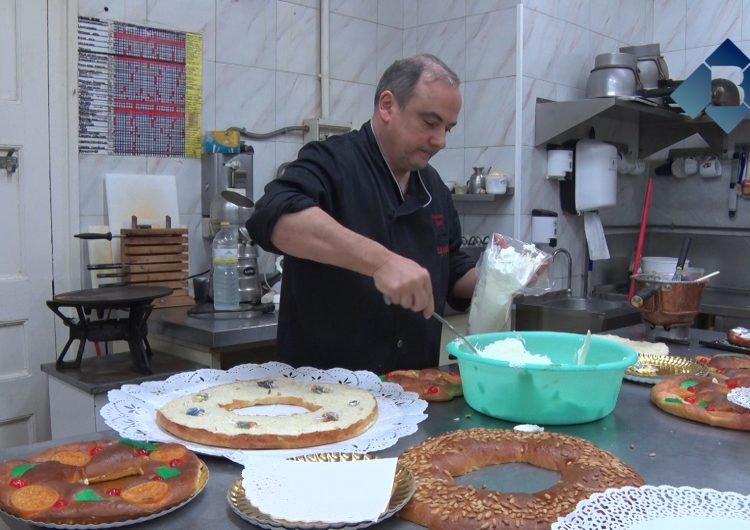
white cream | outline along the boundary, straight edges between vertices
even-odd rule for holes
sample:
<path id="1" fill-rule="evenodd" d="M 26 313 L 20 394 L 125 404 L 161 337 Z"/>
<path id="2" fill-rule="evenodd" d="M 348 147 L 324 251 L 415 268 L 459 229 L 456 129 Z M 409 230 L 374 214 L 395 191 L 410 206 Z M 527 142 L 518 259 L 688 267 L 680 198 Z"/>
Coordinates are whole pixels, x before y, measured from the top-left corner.
<path id="1" fill-rule="evenodd" d="M 525 347 L 523 341 L 517 338 L 506 338 L 491 343 L 479 350 L 480 356 L 508 362 L 511 366 L 516 367 L 528 364 L 537 364 L 548 365 L 553 363 L 548 356 L 530 353 Z"/>

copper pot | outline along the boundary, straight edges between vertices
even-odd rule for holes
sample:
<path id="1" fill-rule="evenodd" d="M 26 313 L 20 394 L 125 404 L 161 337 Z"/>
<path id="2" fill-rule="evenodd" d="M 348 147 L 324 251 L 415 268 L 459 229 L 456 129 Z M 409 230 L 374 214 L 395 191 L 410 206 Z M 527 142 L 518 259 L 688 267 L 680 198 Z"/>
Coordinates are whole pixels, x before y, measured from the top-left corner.
<path id="1" fill-rule="evenodd" d="M 654 275 L 640 274 L 632 277 L 636 292 L 646 293 L 639 308 L 643 320 L 653 325 L 668 328 L 675 325 L 683 325 L 690 326 L 699 312 L 702 296 L 705 286 L 705 282 L 677 281 Z"/>

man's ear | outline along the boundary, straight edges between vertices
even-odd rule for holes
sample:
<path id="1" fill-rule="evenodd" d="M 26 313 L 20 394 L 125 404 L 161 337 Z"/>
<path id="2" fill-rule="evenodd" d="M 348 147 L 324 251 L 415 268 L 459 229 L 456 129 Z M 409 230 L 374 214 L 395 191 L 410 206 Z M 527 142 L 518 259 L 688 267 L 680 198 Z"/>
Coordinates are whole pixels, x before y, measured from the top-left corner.
<path id="1" fill-rule="evenodd" d="M 388 90 L 384 90 L 381 94 L 378 101 L 377 113 L 378 113 L 382 121 L 386 123 L 390 122 L 392 114 L 396 109 L 398 105 L 392 92 Z"/>

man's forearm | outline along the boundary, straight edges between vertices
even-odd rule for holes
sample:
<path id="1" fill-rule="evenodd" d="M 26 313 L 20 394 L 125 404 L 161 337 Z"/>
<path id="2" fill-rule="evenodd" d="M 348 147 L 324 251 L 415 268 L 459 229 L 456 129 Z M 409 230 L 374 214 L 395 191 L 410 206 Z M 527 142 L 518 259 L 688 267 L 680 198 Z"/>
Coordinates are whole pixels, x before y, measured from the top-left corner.
<path id="1" fill-rule="evenodd" d="M 271 238 L 274 245 L 285 253 L 297 257 L 336 266 L 372 277 L 376 270 L 386 262 L 392 253 L 382 245 L 350 230 L 340 224 L 320 208 L 312 207 L 295 213 L 283 215 L 278 221 Z"/>

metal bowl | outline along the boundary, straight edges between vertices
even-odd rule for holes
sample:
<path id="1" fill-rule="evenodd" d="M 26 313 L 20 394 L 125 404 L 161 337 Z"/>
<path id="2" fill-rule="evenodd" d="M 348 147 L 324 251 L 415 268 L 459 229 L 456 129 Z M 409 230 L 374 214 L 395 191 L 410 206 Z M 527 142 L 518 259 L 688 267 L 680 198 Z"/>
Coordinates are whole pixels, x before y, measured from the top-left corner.
<path id="1" fill-rule="evenodd" d="M 616 53 L 608 53 L 600 54 L 595 57 L 595 62 L 594 69 L 613 67 L 623 67 L 635 70 L 637 66 L 637 61 L 636 56 L 630 53 L 614 52 Z"/>
<path id="2" fill-rule="evenodd" d="M 253 213 L 254 207 L 253 201 L 241 194 L 232 191 L 224 190 L 212 200 L 210 207 L 210 221 L 212 233 L 215 234 L 220 228 L 221 222 L 227 222 L 231 225 L 237 227 L 244 227 L 247 221 Z"/>
<path id="3" fill-rule="evenodd" d="M 623 67 L 607 67 L 603 68 L 596 68 L 592 70 L 587 81 L 586 92 L 586 98 L 622 96 L 635 96 L 638 86 L 638 80 L 636 72 L 633 68 Z"/>

